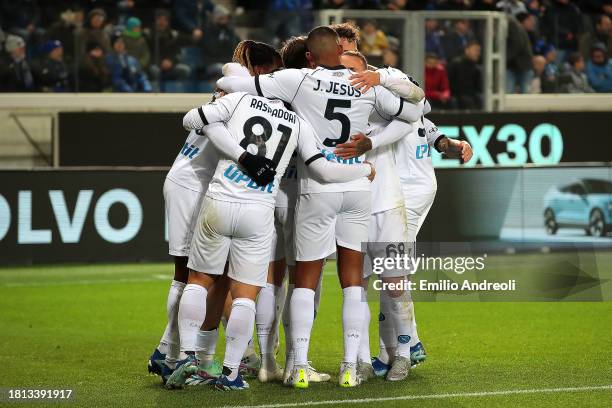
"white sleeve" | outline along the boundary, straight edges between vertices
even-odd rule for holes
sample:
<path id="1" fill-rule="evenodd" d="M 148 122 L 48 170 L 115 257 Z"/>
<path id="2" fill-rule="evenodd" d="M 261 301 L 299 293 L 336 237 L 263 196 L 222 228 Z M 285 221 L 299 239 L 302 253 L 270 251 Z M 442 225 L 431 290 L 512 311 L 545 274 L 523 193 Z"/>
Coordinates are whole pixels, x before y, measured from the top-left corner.
<path id="1" fill-rule="evenodd" d="M 224 76 L 217 81 L 216 86 L 220 89 L 228 93 L 241 92 L 245 92 L 251 95 L 257 95 L 257 91 L 255 85 L 255 81 L 253 77 L 235 76 Z"/>
<path id="2" fill-rule="evenodd" d="M 422 101 L 417 104 L 413 104 L 402 98 L 396 96 L 388 90 L 382 87 L 378 86 L 374 87 L 376 108 L 379 112 L 383 112 L 385 115 L 397 117 L 408 122 L 413 122 L 419 119 L 423 113 L 424 102 Z"/>
<path id="3" fill-rule="evenodd" d="M 411 133 L 413 129 L 413 125 L 409 123 L 399 120 L 394 120 L 386 126 L 375 130 L 368 136 L 371 138 L 372 146 L 372 150 L 376 148 L 394 143 Z"/>
<path id="4" fill-rule="evenodd" d="M 436 147 L 437 144 L 445 135 L 441 133 L 434 123 L 430 120 L 428 118 L 424 118 L 423 121 L 425 129 L 426 138 L 429 145 Z"/>
<path id="5" fill-rule="evenodd" d="M 183 125 L 186 130 L 202 129 L 200 128 L 211 123 L 220 122 L 225 122 L 229 120 L 240 101 L 246 94 L 244 93 L 236 93 L 226 95 L 214 101 L 191 110 L 183 117 Z"/>
<path id="6" fill-rule="evenodd" d="M 231 135 L 225 124 L 217 122 L 218 123 L 213 123 L 202 128 L 202 132 L 204 136 L 208 137 L 213 144 L 223 155 L 236 162 L 238 162 L 240 157 L 245 151 Z"/>
<path id="7" fill-rule="evenodd" d="M 275 98 L 280 99 L 288 103 L 292 103 L 298 90 L 306 75 L 306 72 L 296 69 L 285 69 L 265 75 L 257 75 L 254 79 L 254 85 L 256 89 L 256 95 L 268 98 Z"/>
<path id="8" fill-rule="evenodd" d="M 297 151 L 308 170 L 310 176 L 320 182 L 327 183 L 340 183 L 352 181 L 364 177 L 368 177 L 371 172 L 371 167 L 367 164 L 342 164 L 333 162 L 326 160 L 317 145 L 316 139 L 310 126 L 301 121 L 300 124 L 300 131 L 298 135 Z"/>
<path id="9" fill-rule="evenodd" d="M 378 70 L 380 77 L 380 85 L 403 98 L 412 103 L 417 103 L 425 98 L 425 93 L 420 87 L 407 78 L 400 78 L 396 76 L 389 75 L 387 71 L 383 69 Z"/>

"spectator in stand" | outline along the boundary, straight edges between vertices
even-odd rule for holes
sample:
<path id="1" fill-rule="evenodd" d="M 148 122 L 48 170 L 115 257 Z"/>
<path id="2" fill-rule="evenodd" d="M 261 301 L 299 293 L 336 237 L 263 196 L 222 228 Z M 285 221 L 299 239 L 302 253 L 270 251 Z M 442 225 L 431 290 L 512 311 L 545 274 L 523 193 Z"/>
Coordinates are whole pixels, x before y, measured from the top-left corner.
<path id="1" fill-rule="evenodd" d="M 428 8 L 429 2 L 428 0 L 388 0 L 386 3 L 386 8 L 389 10 L 423 10 Z"/>
<path id="2" fill-rule="evenodd" d="M 604 44 L 599 43 L 594 45 L 591 51 L 590 60 L 587 64 L 586 69 L 586 73 L 590 86 L 597 92 L 612 92 L 612 60 L 608 56 L 606 48 Z"/>
<path id="3" fill-rule="evenodd" d="M 38 40 L 44 33 L 44 29 L 39 26 L 41 9 L 36 0 L 2 0 L 1 4 L 0 15 L 2 22 L 3 29 L 10 33 L 13 33 L 23 38 L 30 46 Z"/>
<path id="4" fill-rule="evenodd" d="M 188 43 L 190 39 L 186 38 L 177 31 L 171 28 L 170 23 L 170 14 L 165 10 L 161 9 L 157 11 L 155 21 L 155 29 L 150 37 L 150 48 L 154 53 L 159 62 L 154 63 L 150 69 L 153 79 L 169 80 L 184 79 L 189 77 L 191 73 L 191 69 L 188 65 L 184 64 L 179 61 L 179 56 L 181 52 L 181 46 Z"/>
<path id="5" fill-rule="evenodd" d="M 214 9 L 212 23 L 208 25 L 204 31 L 204 40 L 202 46 L 204 62 L 207 66 L 206 71 L 206 77 L 213 78 L 221 75 L 221 68 L 226 62 L 231 61 L 235 47 L 241 41 L 231 24 L 231 15 L 229 10 L 225 7 L 221 5 L 216 5 Z"/>
<path id="6" fill-rule="evenodd" d="M 474 40 L 474 37 L 470 29 L 468 20 L 455 20 L 453 24 L 453 32 L 446 35 L 443 38 L 442 44 L 444 48 L 444 53 L 447 61 L 451 61 L 456 58 L 464 55 L 464 50 L 468 43 Z"/>
<path id="7" fill-rule="evenodd" d="M 604 14 L 608 15 L 612 15 L 612 0 L 581 0 L 578 4 L 583 12 L 592 15 Z"/>
<path id="8" fill-rule="evenodd" d="M 523 94 L 528 92 L 528 87 L 531 81 L 533 75 L 532 68 L 533 60 L 532 48 L 528 34 L 525 28 L 526 22 L 533 21 L 534 17 L 526 13 L 519 13 L 516 18 L 511 15 L 508 16 L 508 30 L 506 54 L 507 67 L 506 76 L 506 93 L 519 93 Z"/>
<path id="9" fill-rule="evenodd" d="M 555 45 L 558 50 L 557 54 L 558 62 L 564 62 L 566 54 L 577 50 L 578 42 L 578 37 L 582 30 L 582 17 L 579 10 L 571 0 L 553 0 L 551 4 L 546 10 L 542 18 L 540 26 L 543 35 L 547 38 L 549 42 Z"/>
<path id="10" fill-rule="evenodd" d="M 111 74 L 111 78 L 114 90 L 120 92 L 151 92 L 152 88 L 150 83 L 145 73 L 143 72 L 137 59 L 132 56 L 127 54 L 125 44 L 120 32 L 113 34 L 112 43 L 112 53 L 106 55 L 105 60 Z"/>
<path id="11" fill-rule="evenodd" d="M 150 61 L 150 56 L 149 47 L 145 39 L 142 34 L 142 28 L 140 19 L 136 17 L 131 17 L 126 21 L 126 26 L 123 32 L 123 41 L 124 41 L 127 53 L 137 59 L 142 69 L 145 70 L 148 68 Z"/>
<path id="12" fill-rule="evenodd" d="M 559 66 L 557 63 L 557 52 L 554 46 L 550 45 L 545 45 L 540 49 L 541 51 L 540 53 L 544 56 L 546 60 L 545 73 L 548 77 L 557 78 L 559 73 Z"/>
<path id="13" fill-rule="evenodd" d="M 367 57 L 382 57 L 383 51 L 389 47 L 389 42 L 385 33 L 378 29 L 375 21 L 371 20 L 366 20 L 362 26 L 360 47 L 360 51 Z"/>
<path id="14" fill-rule="evenodd" d="M 207 18 L 207 14 L 213 11 L 214 6 L 210 0 L 174 0 L 174 17 L 176 21 L 176 26 L 180 31 L 191 34 L 192 38 L 195 42 L 199 42 L 202 39 L 203 33 L 202 27 L 206 24 Z"/>
<path id="15" fill-rule="evenodd" d="M 557 93 L 557 78 L 555 73 L 547 72 L 546 68 L 547 64 L 547 61 L 545 57 L 541 55 L 535 55 L 533 58 L 533 65 L 534 77 L 530 86 L 530 93 Z"/>
<path id="16" fill-rule="evenodd" d="M 594 31 L 586 33 L 580 38 L 580 50 L 585 60 L 588 60 L 590 56 L 590 49 L 597 43 L 601 43 L 605 44 L 608 50 L 608 57 L 612 57 L 612 21 L 608 15 L 598 15 L 595 19 L 595 27 Z"/>
<path id="17" fill-rule="evenodd" d="M 425 22 L 426 35 L 425 40 L 425 53 L 433 53 L 437 55 L 442 61 L 445 61 L 445 56 L 444 49 L 442 45 L 443 33 L 442 31 L 438 29 L 438 20 L 432 19 L 427 19 Z"/>
<path id="18" fill-rule="evenodd" d="M 58 40 L 49 40 L 42 47 L 41 52 L 44 56 L 42 60 L 35 69 L 35 73 L 36 81 L 40 88 L 44 92 L 66 92 L 71 90 L 68 71 L 63 60 L 63 48 L 62 43 Z"/>
<path id="19" fill-rule="evenodd" d="M 427 99 L 434 108 L 445 109 L 450 108 L 450 103 L 451 93 L 449 85 L 448 76 L 445 67 L 441 64 L 437 54 L 433 53 L 427 53 L 425 61 L 425 94 Z"/>
<path id="20" fill-rule="evenodd" d="M 85 92 L 100 92 L 110 90 L 112 85 L 111 81 L 110 72 L 105 60 L 105 55 L 101 45 L 95 42 L 91 42 L 86 45 L 86 52 L 79 66 L 79 80 L 77 86 L 78 91 Z"/>
<path id="21" fill-rule="evenodd" d="M 388 48 L 383 51 L 382 58 L 382 65 L 384 66 L 388 66 L 396 68 L 399 68 L 399 56 L 396 50 L 392 48 Z"/>
<path id="22" fill-rule="evenodd" d="M 568 70 L 562 74 L 559 79 L 560 87 L 559 85 L 559 90 L 564 93 L 594 93 L 593 89 L 589 84 L 585 71 L 585 66 L 583 56 L 578 52 L 572 52 L 568 58 Z"/>
<path id="23" fill-rule="evenodd" d="M 71 66 L 75 58 L 79 58 L 80 54 L 78 54 L 75 45 L 75 39 L 82 35 L 84 20 L 84 10 L 78 6 L 76 7 L 69 8 L 61 12 L 60 19 L 52 24 L 46 32 L 46 39 L 57 39 L 62 43 L 64 50 L 64 57 L 65 63 L 69 66 Z"/>
<path id="24" fill-rule="evenodd" d="M 88 14 L 86 27 L 81 32 L 78 39 L 78 44 L 80 44 L 80 50 L 79 55 L 85 55 L 85 48 L 88 43 L 94 42 L 98 43 L 106 54 L 112 50 L 108 33 L 105 31 L 106 13 L 102 8 L 93 8 Z"/>
<path id="25" fill-rule="evenodd" d="M 479 43 L 472 41 L 464 48 L 464 55 L 455 58 L 448 66 L 448 74 L 451 90 L 452 97 L 456 102 L 456 106 L 461 109 L 478 109 L 482 107 L 482 73 L 479 64 L 481 49 Z"/>
<path id="26" fill-rule="evenodd" d="M 520 0 L 502 0 L 497 2 L 496 6 L 498 10 L 506 12 L 508 14 L 515 16 L 520 13 L 526 13 L 527 11 L 526 5 Z"/>
<path id="27" fill-rule="evenodd" d="M 31 68 L 26 59 L 26 44 L 24 39 L 18 36 L 9 34 L 6 38 L 4 45 L 7 55 L 2 57 L 0 61 L 0 89 L 4 92 L 30 92 L 35 91 L 35 83 Z"/>

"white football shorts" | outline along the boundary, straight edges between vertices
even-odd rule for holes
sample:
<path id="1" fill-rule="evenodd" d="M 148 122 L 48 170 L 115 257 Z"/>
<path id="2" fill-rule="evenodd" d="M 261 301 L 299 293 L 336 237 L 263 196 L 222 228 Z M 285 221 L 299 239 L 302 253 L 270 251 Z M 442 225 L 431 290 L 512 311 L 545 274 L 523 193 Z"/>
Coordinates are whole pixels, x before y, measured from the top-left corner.
<path id="1" fill-rule="evenodd" d="M 368 241 L 366 245 L 366 253 L 364 258 L 363 277 L 368 278 L 373 272 L 373 263 L 376 258 L 383 259 L 408 253 L 409 249 L 408 245 L 405 208 L 403 206 L 389 210 L 372 214 L 369 226 L 369 232 Z M 383 271 L 381 275 L 384 277 L 394 277 L 405 276 L 410 272 L 405 269 L 399 268 L 390 268 Z"/>
<path id="2" fill-rule="evenodd" d="M 362 243 L 367 241 L 371 210 L 371 193 L 367 191 L 350 191 L 348 192 L 329 192 L 305 194 L 300 195 L 296 206 L 295 225 L 295 248 L 297 261 L 311 261 L 325 258 L 336 251 L 336 245 L 357 251 L 362 251 Z"/>
<path id="3" fill-rule="evenodd" d="M 239 282 L 255 286 L 265 286 L 267 281 L 268 266 L 271 256 L 274 231 L 274 209 L 259 203 L 243 203 L 218 200 L 205 196 L 194 233 L 188 265 L 191 270 L 212 275 L 223 275 L 226 261 L 229 261 L 228 277 Z"/>
<path id="4" fill-rule="evenodd" d="M 423 194 L 415 194 L 405 191 L 403 193 L 405 201 L 406 213 L 406 218 L 408 234 L 408 242 L 415 242 L 419 231 L 422 226 L 433 203 L 436 195 L 436 190 Z"/>
<path id="5" fill-rule="evenodd" d="M 194 229 L 204 196 L 204 192 L 198 192 L 182 186 L 167 178 L 166 178 L 163 188 L 163 193 L 165 201 L 166 220 L 168 233 L 169 252 L 170 256 L 185 257 L 189 256 L 190 247 Z M 202 185 L 208 185 L 208 182 Z"/>
<path id="6" fill-rule="evenodd" d="M 295 208 L 281 207 L 276 207 L 275 210 L 274 223 L 275 229 L 273 249 L 274 248 L 273 260 L 276 261 L 283 259 L 285 259 L 286 264 L 291 266 L 295 265 L 295 247 L 294 243 L 295 231 L 295 221 L 294 216 L 295 212 Z"/>

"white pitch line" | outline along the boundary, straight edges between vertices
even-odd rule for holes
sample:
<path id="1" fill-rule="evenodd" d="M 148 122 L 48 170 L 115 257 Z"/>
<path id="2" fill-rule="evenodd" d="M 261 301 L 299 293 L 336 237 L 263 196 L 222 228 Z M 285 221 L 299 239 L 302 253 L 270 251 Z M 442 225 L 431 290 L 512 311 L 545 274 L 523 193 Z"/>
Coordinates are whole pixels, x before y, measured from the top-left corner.
<path id="1" fill-rule="evenodd" d="M 122 278 L 112 279 L 72 280 L 48 282 L 24 282 L 4 283 L 0 284 L 0 288 L 27 287 L 40 287 L 53 286 L 76 285 L 90 285 L 101 284 L 124 283 L 134 283 L 149 282 L 161 280 L 167 280 L 172 279 L 170 275 L 166 276 L 162 275 L 153 275 L 152 277 L 146 278 Z"/>
<path id="2" fill-rule="evenodd" d="M 422 395 L 412 395 L 392 397 L 369 398 L 361 399 L 333 400 L 316 401 L 289 403 L 270 404 L 246 406 L 241 405 L 235 406 L 225 406 L 221 408 L 279 408 L 305 406 L 341 404 L 356 404 L 391 401 L 421 400 L 459 398 L 474 397 L 484 397 L 526 394 L 551 393 L 598 391 L 612 391 L 612 385 L 603 385 L 601 386 L 569 387 L 563 388 L 520 389 L 512 390 L 477 392 L 436 394 Z"/>

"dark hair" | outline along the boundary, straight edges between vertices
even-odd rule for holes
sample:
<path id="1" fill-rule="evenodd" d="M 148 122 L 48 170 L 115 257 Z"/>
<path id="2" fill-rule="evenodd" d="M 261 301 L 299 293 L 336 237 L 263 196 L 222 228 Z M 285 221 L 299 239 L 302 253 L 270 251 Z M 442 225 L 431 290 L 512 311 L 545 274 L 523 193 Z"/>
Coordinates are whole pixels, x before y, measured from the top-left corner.
<path id="1" fill-rule="evenodd" d="M 518 12 L 515 17 L 521 23 L 531 16 L 532 15 L 526 12 Z"/>
<path id="2" fill-rule="evenodd" d="M 285 68 L 297 68 L 295 69 L 307 68 L 309 64 L 306 55 L 307 49 L 305 36 L 301 36 L 297 37 L 292 37 L 285 42 L 283 44 L 280 50 L 281 57 Z"/>
<path id="3" fill-rule="evenodd" d="M 367 59 L 366 58 L 361 52 L 357 51 L 346 51 L 342 54 L 344 55 L 353 57 L 357 58 L 361 60 L 363 64 L 365 69 L 369 68 L 368 67 Z"/>
<path id="4" fill-rule="evenodd" d="M 306 42 L 309 52 L 314 55 L 318 55 L 324 53 L 329 52 L 333 46 L 339 46 L 339 37 L 335 30 L 327 26 L 318 26 L 311 30 L 308 34 Z"/>
<path id="5" fill-rule="evenodd" d="M 582 59 L 582 57 L 581 53 L 577 52 L 572 52 L 568 57 L 568 63 L 573 67 L 574 67 L 576 63 Z"/>
<path id="6" fill-rule="evenodd" d="M 358 45 L 360 41 L 360 32 L 358 27 L 354 23 L 350 22 L 341 23 L 330 25 L 330 27 L 336 32 L 340 38 L 344 38 L 351 42 L 356 42 Z"/>
<path id="7" fill-rule="evenodd" d="M 596 25 L 600 25 L 605 17 L 609 17 L 605 14 L 598 14 L 595 18 L 594 20 Z"/>
<path id="8" fill-rule="evenodd" d="M 239 63 L 247 68 L 253 76 L 255 67 L 262 66 L 279 66 L 283 63 L 280 54 L 270 45 L 262 42 L 258 42 L 250 40 L 242 40 L 236 47 L 231 61 Z"/>

